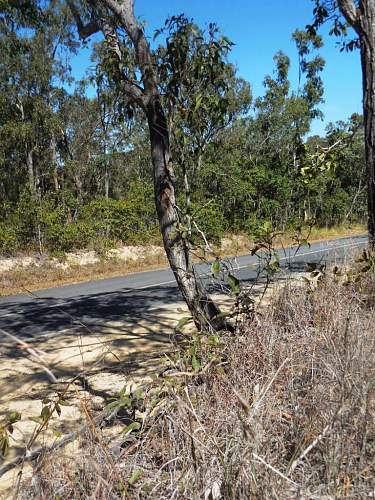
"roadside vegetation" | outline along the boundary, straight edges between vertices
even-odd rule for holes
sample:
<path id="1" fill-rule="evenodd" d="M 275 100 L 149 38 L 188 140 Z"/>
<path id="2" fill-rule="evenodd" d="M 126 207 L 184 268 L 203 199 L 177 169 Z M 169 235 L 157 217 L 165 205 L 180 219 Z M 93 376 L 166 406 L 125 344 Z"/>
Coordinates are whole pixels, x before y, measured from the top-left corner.
<path id="1" fill-rule="evenodd" d="M 168 19 L 163 29 L 156 32 L 153 54 L 158 63 L 158 77 L 170 129 L 171 153 L 175 159 L 175 189 L 180 221 L 176 231 L 189 237 L 193 246 L 200 239 L 202 231 L 210 241 L 217 242 L 226 234 L 244 233 L 251 238 L 267 220 L 274 229 L 284 231 L 313 221 L 318 227 L 325 228 L 366 221 L 366 184 L 363 121 L 361 115 L 348 116 L 347 120 L 328 124 L 325 136 L 308 137 L 312 121 L 322 116 L 320 105 L 323 100 L 324 86 L 321 75 L 325 62 L 318 52 L 323 43 L 321 36 L 296 30 L 292 35 L 298 57 L 300 78 L 298 83 L 290 80 L 291 61 L 289 55 L 279 52 L 274 56 L 274 67 L 264 79 L 264 95 L 253 96 L 250 83 L 241 78 L 229 60 L 232 44 L 213 23 L 206 32 L 182 15 Z M 6 6 L 1 10 L 0 45 L 3 56 L 0 64 L 1 114 L 0 145 L 0 255 L 11 256 L 18 253 L 58 254 L 83 249 L 105 250 L 116 245 L 160 244 L 161 238 L 155 206 L 152 166 L 146 117 L 132 100 L 121 94 L 113 51 L 105 39 L 93 45 L 94 68 L 83 81 L 75 81 L 66 60 L 77 48 L 74 21 L 67 6 L 48 2 L 41 12 L 31 1 L 29 11 Z M 135 71 L 131 48 L 124 46 L 129 72 Z M 87 96 L 93 85 L 97 96 Z M 158 43 L 161 36 L 166 37 L 166 43 Z M 67 79 L 73 91 L 66 91 Z"/>
<path id="2" fill-rule="evenodd" d="M 259 96 L 231 62 L 232 43 L 213 22 L 202 28 L 184 14 L 170 16 L 160 28 L 149 34 L 132 0 L 11 0 L 0 5 L 0 296 L 170 265 L 187 310 L 178 310 L 170 300 L 160 313 L 160 299 L 151 285 L 135 301 L 153 302 L 146 317 L 117 293 L 91 294 L 89 300 L 60 301 L 47 298 L 40 312 L 52 318 L 41 335 L 17 333 L 18 301 L 13 302 L 0 329 L 7 398 L 22 410 L 32 399 L 41 414 L 24 418 L 21 411 L 4 408 L 0 410 L 0 478 L 15 471 L 11 487 L 14 498 L 70 500 L 161 499 L 368 498 L 375 492 L 375 325 L 375 192 L 374 31 L 375 0 L 315 0 L 311 24 L 291 32 L 295 53 L 276 52 Z M 315 119 L 323 119 L 324 92 L 321 24 L 331 23 L 331 35 L 340 36 L 343 49 L 361 49 L 364 84 L 363 116 L 355 113 L 327 126 L 321 136 L 310 134 Z M 367 221 L 369 248 L 353 261 L 327 269 L 323 262 L 313 263 L 289 280 L 292 262 L 280 264 L 280 247 L 305 247 L 317 240 L 362 234 Z M 125 357 L 132 358 L 141 341 L 151 344 L 155 336 L 168 347 L 152 366 L 157 375 L 147 382 L 126 384 Z M 241 283 L 228 256 L 248 253 L 259 257 L 259 274 L 249 289 Z M 70 60 L 87 49 L 92 64 L 83 78 L 76 79 Z M 30 303 L 19 308 L 33 327 L 40 311 Z M 90 386 L 90 375 L 109 385 L 125 380 L 121 391 Z M 203 282 L 193 264 L 210 263 Z M 25 396 L 17 385 L 21 378 L 31 388 Z M 58 313 L 70 319 L 68 329 L 59 322 Z M 156 335 L 149 322 L 159 322 Z"/>
<path id="3" fill-rule="evenodd" d="M 79 452 L 58 451 L 42 456 L 34 468 L 32 481 L 24 481 L 23 498 L 195 498 L 281 498 L 313 498 L 365 498 L 374 492 L 374 439 L 375 335 L 373 318 L 375 289 L 373 261 L 365 259 L 351 270 L 329 272 L 318 275 L 314 272 L 304 285 L 289 284 L 281 289 L 268 305 L 241 320 L 236 335 L 185 337 L 176 344 L 176 355 L 169 359 L 169 369 L 163 371 L 155 381 L 134 394 L 121 394 L 109 402 L 108 411 L 119 410 L 127 417 L 117 434 L 110 437 L 93 423 L 95 414 L 87 409 L 85 433 L 81 434 Z"/>

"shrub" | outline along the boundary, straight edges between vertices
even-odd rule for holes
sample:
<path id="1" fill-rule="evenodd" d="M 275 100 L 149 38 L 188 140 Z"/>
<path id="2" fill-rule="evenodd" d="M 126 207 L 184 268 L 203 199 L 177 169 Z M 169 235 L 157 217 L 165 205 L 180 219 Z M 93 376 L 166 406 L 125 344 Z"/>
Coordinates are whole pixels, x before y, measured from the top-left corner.
<path id="1" fill-rule="evenodd" d="M 17 237 L 17 234 L 14 227 L 8 224 L 0 223 L 0 255 L 11 255 L 19 249 L 19 241 Z"/>
<path id="2" fill-rule="evenodd" d="M 224 217 L 219 204 L 214 199 L 198 202 L 193 203 L 193 209 L 194 219 L 199 227 L 205 234 L 208 240 L 215 242 L 219 240 L 224 234 L 226 227 Z"/>

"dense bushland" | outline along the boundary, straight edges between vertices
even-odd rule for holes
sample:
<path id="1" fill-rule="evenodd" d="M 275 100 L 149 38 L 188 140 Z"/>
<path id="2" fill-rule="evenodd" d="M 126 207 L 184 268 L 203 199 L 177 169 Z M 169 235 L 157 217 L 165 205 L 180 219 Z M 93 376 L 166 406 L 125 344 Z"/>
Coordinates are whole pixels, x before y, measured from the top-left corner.
<path id="1" fill-rule="evenodd" d="M 168 122 L 178 198 L 178 212 L 188 235 L 197 229 L 192 220 L 212 239 L 219 239 L 226 231 L 251 233 L 268 220 L 278 229 L 313 220 L 319 225 L 330 226 L 346 222 L 362 222 L 365 217 L 365 185 L 362 117 L 353 115 L 348 121 L 328 125 L 325 137 L 308 137 L 313 119 L 322 118 L 320 108 L 324 91 L 321 73 L 325 63 L 319 54 L 322 39 L 297 30 L 293 35 L 298 55 L 300 78 L 295 86 L 289 78 L 290 58 L 281 51 L 274 56 L 275 70 L 264 78 L 264 96 L 252 97 L 250 84 L 242 79 L 228 60 L 232 43 L 212 24 L 206 33 L 182 15 L 169 19 L 158 33 L 166 36 L 166 44 L 153 47 Z M 83 81 L 75 81 L 67 61 L 78 46 L 67 5 L 50 2 L 40 9 L 32 1 L 28 9 L 16 9 L 12 4 L 1 6 L 0 41 L 0 235 L 0 254 L 29 250 L 44 251 L 63 251 L 99 245 L 155 241 L 156 219 L 154 212 L 153 178 L 146 121 L 139 109 L 129 104 L 116 82 L 113 55 L 105 40 L 92 45 L 92 56 L 95 67 Z M 134 57 L 129 47 L 123 46 L 129 78 L 134 70 Z"/>

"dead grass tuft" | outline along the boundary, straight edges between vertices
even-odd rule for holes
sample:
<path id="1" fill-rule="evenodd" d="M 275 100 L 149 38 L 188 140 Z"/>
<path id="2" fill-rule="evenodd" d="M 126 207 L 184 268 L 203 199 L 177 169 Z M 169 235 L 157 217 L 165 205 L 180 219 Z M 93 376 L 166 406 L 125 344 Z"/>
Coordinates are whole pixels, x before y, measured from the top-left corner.
<path id="1" fill-rule="evenodd" d="M 329 279 L 313 292 L 303 287 L 286 286 L 276 301 L 234 336 L 226 338 L 219 348 L 221 363 L 197 377 L 186 377 L 183 384 L 171 380 L 162 390 L 169 389 L 158 411 L 147 411 L 143 414 L 141 431 L 104 442 L 90 431 L 81 444 L 80 453 L 71 456 L 60 454 L 44 457 L 34 471 L 32 482 L 24 486 L 24 498 L 102 499 L 133 498 L 277 499 L 300 498 L 367 498 L 374 495 L 375 483 L 375 356 L 374 302 L 375 281 L 373 276 L 358 284 L 345 287 Z"/>

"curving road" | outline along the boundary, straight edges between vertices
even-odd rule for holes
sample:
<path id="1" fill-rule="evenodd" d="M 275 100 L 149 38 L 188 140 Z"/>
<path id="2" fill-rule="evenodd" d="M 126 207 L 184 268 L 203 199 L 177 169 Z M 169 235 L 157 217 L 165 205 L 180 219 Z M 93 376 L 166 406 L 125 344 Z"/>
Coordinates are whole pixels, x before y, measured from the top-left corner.
<path id="1" fill-rule="evenodd" d="M 34 296 L 23 294 L 0 298 L 0 328 L 21 337 L 36 341 L 39 336 L 55 335 L 62 330 L 71 327 L 79 321 L 95 330 L 108 321 L 122 321 L 130 318 L 134 321 L 141 319 L 151 311 L 182 301 L 173 276 L 169 269 L 143 272 L 120 277 L 87 282 L 38 291 Z M 297 253 L 294 247 L 279 251 L 281 266 L 290 273 L 303 272 L 308 262 L 322 262 L 329 263 L 342 262 L 346 257 L 367 244 L 367 236 L 356 236 L 316 243 L 300 248 Z M 256 256 L 247 255 L 227 260 L 236 276 L 244 283 L 250 285 L 256 280 L 258 268 L 258 260 Z M 210 287 L 210 265 L 196 265 L 197 270 L 205 283 Z"/>

